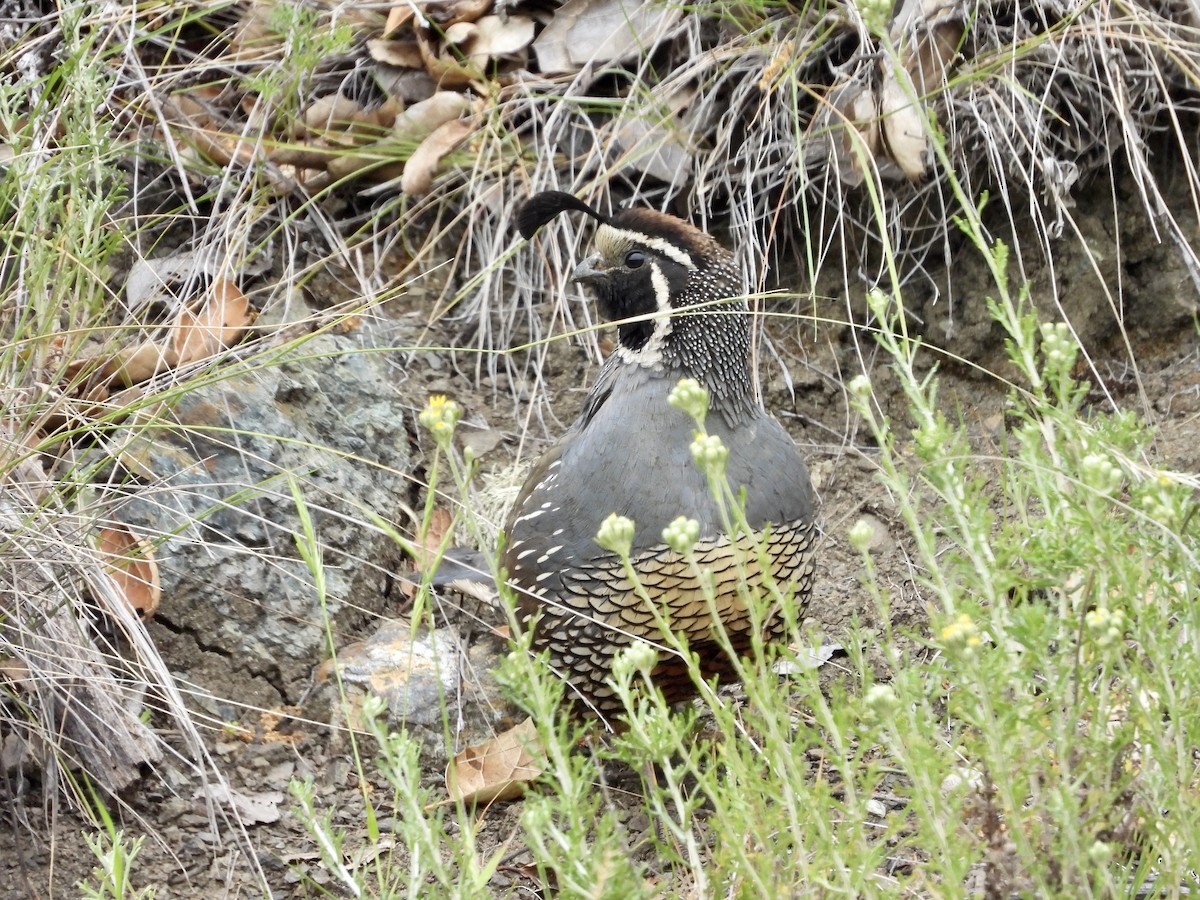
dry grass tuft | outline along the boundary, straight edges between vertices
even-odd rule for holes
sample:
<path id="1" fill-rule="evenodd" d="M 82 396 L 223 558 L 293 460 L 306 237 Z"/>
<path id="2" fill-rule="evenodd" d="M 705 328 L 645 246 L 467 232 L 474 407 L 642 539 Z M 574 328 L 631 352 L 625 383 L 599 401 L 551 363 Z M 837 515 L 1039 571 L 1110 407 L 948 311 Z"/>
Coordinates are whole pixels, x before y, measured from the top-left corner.
<path id="1" fill-rule="evenodd" d="M 400 226 L 415 275 L 432 259 L 452 258 L 452 269 L 439 271 L 437 310 L 449 314 L 463 346 L 479 352 L 470 365 L 477 376 L 506 370 L 517 383 L 537 386 L 544 341 L 593 326 L 588 310 L 562 299 L 543 309 L 527 301 L 563 297 L 564 276 L 587 223 L 557 221 L 536 240 L 549 265 L 514 262 L 513 209 L 525 195 L 550 188 L 572 191 L 603 209 L 633 200 L 683 213 L 707 228 L 723 229 L 742 255 L 749 291 L 775 287 L 781 278 L 792 287 L 815 288 L 822 273 L 840 272 L 843 291 L 923 281 L 955 299 L 956 285 L 938 280 L 963 242 L 954 221 L 963 211 L 950 186 L 951 175 L 971 202 L 991 196 L 990 226 L 1013 247 L 1012 260 L 1053 259 L 1055 239 L 1074 230 L 1073 195 L 1091 179 L 1129 171 L 1141 204 L 1176 247 L 1200 285 L 1197 254 L 1163 201 L 1153 154 L 1177 157 L 1192 198 L 1200 198 L 1194 128 L 1200 70 L 1200 33 L 1186 4 L 1172 2 L 988 4 L 905 2 L 880 24 L 855 5 L 716 4 L 693 8 L 663 32 L 647 36 L 641 55 L 625 65 L 589 66 L 568 76 L 523 76 L 489 98 L 487 131 L 473 153 L 420 200 L 383 202 L 368 228 Z M 494 353 L 534 345 L 529 354 Z"/>

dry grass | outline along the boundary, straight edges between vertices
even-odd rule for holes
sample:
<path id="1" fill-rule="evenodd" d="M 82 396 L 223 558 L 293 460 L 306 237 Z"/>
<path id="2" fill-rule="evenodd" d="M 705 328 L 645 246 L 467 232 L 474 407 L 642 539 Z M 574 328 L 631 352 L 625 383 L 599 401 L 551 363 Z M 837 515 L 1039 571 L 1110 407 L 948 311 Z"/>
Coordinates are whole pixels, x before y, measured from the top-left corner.
<path id="1" fill-rule="evenodd" d="M 964 31 L 946 78 L 920 97 L 921 114 L 945 150 L 938 159 L 930 145 L 926 176 L 910 180 L 882 152 L 864 162 L 845 146 L 853 126 L 830 111 L 831 92 L 857 85 L 870 90 L 896 58 L 897 48 L 872 33 L 852 5 L 796 14 L 773 8 L 731 7 L 728 19 L 690 12 L 629 78 L 607 79 L 588 71 L 550 83 L 529 82 L 496 109 L 496 122 L 521 141 L 526 153 L 501 175 L 487 155 L 465 172 L 463 206 L 482 214 L 459 244 L 458 262 L 469 272 L 487 272 L 508 253 L 513 201 L 546 187 L 571 190 L 602 207 L 632 199 L 684 212 L 704 227 L 726 230 L 746 266 L 748 290 L 760 289 L 799 277 L 793 288 L 841 283 L 842 290 L 862 290 L 893 277 L 902 284 L 933 280 L 963 244 L 953 220 L 963 212 L 947 181 L 952 174 L 968 198 L 993 197 L 988 226 L 1012 245 L 1018 278 L 1023 260 L 1053 259 L 1055 240 L 1079 229 L 1072 216 L 1072 190 L 1092 179 L 1129 171 L 1141 202 L 1200 279 L 1194 248 L 1163 202 L 1152 165 L 1152 148 L 1182 160 L 1194 210 L 1200 194 L 1194 159 L 1195 90 L 1200 81 L 1200 35 L 1181 4 L 937 4 L 936 22 L 957 23 Z M 475 346 L 489 351 L 573 327 L 563 303 L 540 324 L 511 298 L 557 291 L 564 273 L 559 253 L 570 252 L 581 238 L 566 221 L 540 240 L 551 266 L 523 274 L 518 285 L 484 274 L 461 293 Z M 678 165 L 669 184 L 645 174 L 639 157 L 652 156 L 661 144 Z M 621 147 L 620 135 L 634 121 L 651 128 L 636 154 Z M 672 113 L 674 99 L 688 99 L 685 111 Z M 1114 184 L 1113 213 L 1122 211 Z M 958 301 L 951 279 L 948 301 Z"/>

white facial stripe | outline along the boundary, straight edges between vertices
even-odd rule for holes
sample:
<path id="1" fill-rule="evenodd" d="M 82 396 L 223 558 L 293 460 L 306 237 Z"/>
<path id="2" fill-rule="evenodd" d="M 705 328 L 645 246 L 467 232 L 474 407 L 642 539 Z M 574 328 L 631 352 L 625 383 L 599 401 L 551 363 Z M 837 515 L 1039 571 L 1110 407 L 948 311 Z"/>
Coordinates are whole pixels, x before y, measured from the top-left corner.
<path id="1" fill-rule="evenodd" d="M 665 275 L 656 261 L 650 259 L 649 264 L 651 272 L 651 283 L 654 289 L 658 312 L 663 315 L 664 319 L 669 322 L 669 315 L 672 309 L 670 299 L 670 288 Z"/>
<path id="2" fill-rule="evenodd" d="M 680 265 L 692 271 L 697 268 L 688 254 L 670 242 L 635 231 L 619 229 L 603 223 L 597 230 L 595 241 L 603 256 L 610 259 L 623 258 L 625 254 L 635 244 L 641 245 L 663 256 L 671 259 Z"/>
<path id="3" fill-rule="evenodd" d="M 666 277 L 658 263 L 652 259 L 648 261 L 651 283 L 654 288 L 658 316 L 654 320 L 652 333 L 644 346 L 636 350 L 620 346 L 616 352 L 623 362 L 650 368 L 660 367 L 662 360 L 662 349 L 667 337 L 671 334 L 673 327 L 671 317 L 670 289 Z"/>
<path id="4" fill-rule="evenodd" d="M 638 234 L 635 239 L 643 245 L 666 257 L 671 259 L 690 270 L 697 268 L 689 255 L 674 245 L 662 239 Z"/>

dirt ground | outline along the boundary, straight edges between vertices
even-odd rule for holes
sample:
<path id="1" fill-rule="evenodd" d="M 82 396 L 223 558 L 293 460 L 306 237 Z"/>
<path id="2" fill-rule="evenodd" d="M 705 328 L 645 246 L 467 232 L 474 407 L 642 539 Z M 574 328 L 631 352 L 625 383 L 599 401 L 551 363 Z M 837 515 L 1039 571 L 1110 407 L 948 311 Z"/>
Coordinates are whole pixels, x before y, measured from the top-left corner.
<path id="1" fill-rule="evenodd" d="M 358 780 L 344 739 L 314 724 L 287 719 L 258 722 L 253 735 L 209 729 L 211 746 L 232 788 L 281 811 L 278 821 L 247 825 L 240 841 L 228 822 L 214 823 L 196 793 L 200 785 L 171 759 L 111 808 L 128 834 L 147 836 L 132 879 L 137 888 L 154 888 L 160 897 L 255 897 L 263 895 L 256 868 L 277 897 L 309 896 L 320 892 L 303 881 L 328 882 L 312 842 L 292 814 L 287 782 L 294 777 L 313 776 L 319 805 L 336 810 L 332 823 L 351 829 L 348 852 L 364 841 Z M 1055 248 L 1055 270 L 1032 258 L 1025 260 L 1035 299 L 1050 297 L 1049 279 L 1058 280 L 1063 310 L 1084 337 L 1099 386 L 1092 396 L 1098 410 L 1105 407 L 1105 393 L 1137 410 L 1160 430 L 1155 450 L 1166 464 L 1190 472 L 1200 467 L 1195 419 L 1200 407 L 1200 358 L 1193 319 L 1197 291 L 1174 248 L 1156 240 L 1147 218 L 1131 206 L 1118 234 L 1113 227 L 1112 193 L 1102 184 L 1094 201 L 1082 197 L 1076 212 L 1083 240 L 1064 238 Z M 905 530 L 886 491 L 876 482 L 873 450 L 848 407 L 845 384 L 861 370 L 860 348 L 870 361 L 871 345 L 844 324 L 795 324 L 781 318 L 769 326 L 775 354 L 766 354 L 760 369 L 768 405 L 785 424 L 808 459 L 820 500 L 823 538 L 810 612 L 814 628 L 836 642 L 853 618 L 878 631 L 882 624 L 860 580 L 862 566 L 844 538 L 849 527 L 864 516 L 876 527 L 874 551 L 883 585 L 892 593 L 892 625 L 919 630 L 925 614 L 915 573 L 907 555 Z M 17 801 L 3 803 L 6 826 L 0 829 L 0 897 L 77 896 L 74 885 L 88 874 L 95 861 L 79 836 L 85 825 L 74 813 L 48 803 L 41 784 L 32 781 L 5 785 Z M 967 286 L 983 280 L 964 252 L 955 262 L 958 285 L 954 308 L 917 288 L 908 299 L 923 320 L 929 342 L 989 368 L 1001 365 L 1001 337 Z M 964 365 L 946 364 L 941 370 L 944 403 L 969 425 L 981 450 L 991 448 L 1001 429 L 1003 394 L 996 381 Z M 565 341 L 550 351 L 551 404 L 560 420 L 569 421 L 584 397 L 576 374 L 588 355 Z M 861 298 L 845 298 L 834 280 L 818 287 L 818 311 L 832 320 L 862 319 Z M 489 813 L 476 840 L 484 853 L 517 833 L 517 808 L 509 806 Z M 447 357 L 424 372 L 414 370 L 399 388 L 417 408 L 454 367 Z M 904 414 L 887 373 L 869 361 L 870 375 L 899 433 L 905 430 Z M 455 393 L 468 409 L 495 416 L 496 395 L 455 378 Z M 498 894 L 533 885 L 518 873 L 528 859 L 515 850 L 493 882 Z M 1122 335 L 1098 285 L 1100 277 L 1124 290 L 1126 337 Z M 506 438 L 484 458 L 485 469 L 511 466 L 518 441 Z M 432 760 L 425 783 L 439 784 L 444 760 Z M 1105 263 L 1099 272 L 1088 265 L 1083 245 Z M 1177 211 L 1196 235 L 1195 215 L 1183 207 Z M 447 344 L 449 335 L 424 335 L 425 342 Z M 647 827 L 631 809 L 630 831 Z M 414 311 L 400 298 L 397 321 Z M 1051 303 L 1044 316 L 1057 317 Z M 206 687 L 220 695 L 221 684 Z"/>

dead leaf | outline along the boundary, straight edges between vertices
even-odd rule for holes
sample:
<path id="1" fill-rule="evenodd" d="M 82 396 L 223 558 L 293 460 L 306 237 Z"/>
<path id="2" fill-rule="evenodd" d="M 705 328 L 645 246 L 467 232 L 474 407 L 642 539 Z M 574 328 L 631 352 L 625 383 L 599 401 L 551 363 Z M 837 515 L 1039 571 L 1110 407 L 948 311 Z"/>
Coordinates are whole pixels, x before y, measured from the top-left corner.
<path id="1" fill-rule="evenodd" d="M 396 116 L 393 133 L 399 141 L 409 141 L 414 144 L 418 143 L 446 122 L 456 119 L 473 110 L 471 100 L 465 95 L 456 91 L 439 91 L 426 99 L 414 104 Z"/>
<path id="2" fill-rule="evenodd" d="M 364 118 L 369 117 L 369 122 L 383 135 L 391 130 L 399 113 L 403 110 L 403 104 L 395 98 L 389 97 L 378 106 L 372 109 L 365 110 L 363 114 Z"/>
<path id="3" fill-rule="evenodd" d="M 427 29 L 418 29 L 417 34 L 417 44 L 420 51 L 424 68 L 440 89 L 454 89 L 464 87 L 481 77 L 481 71 L 473 65 L 463 62 L 450 48 L 454 46 L 453 40 L 449 40 L 444 44 L 437 40 L 439 36 Z M 460 23 L 447 29 L 447 33 L 462 40 L 473 27 L 470 23 Z"/>
<path id="4" fill-rule="evenodd" d="M 841 182 L 852 187 L 860 185 L 865 178 L 864 163 L 870 167 L 878 158 L 880 138 L 877 97 L 861 78 L 856 77 L 850 81 L 837 85 L 831 89 L 810 127 L 806 150 L 824 152 L 831 161 Z"/>
<path id="5" fill-rule="evenodd" d="M 909 180 L 919 181 L 927 171 L 929 145 L 921 112 L 914 98 L 915 88 L 908 73 L 902 69 L 894 69 L 885 75 L 881 91 L 880 111 L 883 137 L 891 157 Z"/>
<path id="6" fill-rule="evenodd" d="M 423 69 L 425 64 L 415 36 L 390 39 L 371 39 L 367 41 L 368 52 L 375 61 L 400 68 L 415 69 Z"/>
<path id="7" fill-rule="evenodd" d="M 532 44 L 534 33 L 534 21 L 526 16 L 511 15 L 506 18 L 494 15 L 481 17 L 475 24 L 476 29 L 473 40 L 467 49 L 471 60 L 482 69 L 488 62 L 518 55 Z"/>
<path id="8" fill-rule="evenodd" d="M 412 543 L 414 563 L 418 572 L 431 570 L 438 564 L 442 548 L 442 543 L 453 524 L 453 515 L 446 507 L 437 507 L 432 512 L 428 527 L 423 535 L 417 534 L 417 540 Z M 409 600 L 415 595 L 419 586 L 412 581 L 402 580 L 399 585 L 402 592 Z"/>
<path id="9" fill-rule="evenodd" d="M 939 0 L 905 0 L 896 11 L 889 35 L 897 51 L 897 59 L 883 60 L 884 70 L 879 94 L 882 132 L 891 157 L 909 179 L 915 181 L 926 175 L 930 159 L 930 148 L 921 105 L 927 105 L 932 93 L 945 85 L 949 70 L 964 32 L 964 27 L 955 8 Z"/>
<path id="10" fill-rule="evenodd" d="M 367 145 L 362 148 L 360 153 L 343 153 L 329 160 L 326 167 L 329 174 L 340 181 L 368 173 L 372 181 L 385 182 L 393 180 L 401 176 L 404 166 L 400 163 L 389 163 L 381 165 L 378 158 L 382 154 L 391 154 L 391 150 L 374 151 L 372 145 Z"/>
<path id="11" fill-rule="evenodd" d="M 106 387 L 115 382 L 127 387 L 141 383 L 164 371 L 206 359 L 233 345 L 252 322 L 253 316 L 247 298 L 229 278 L 218 277 L 213 279 L 206 299 L 198 312 L 183 308 L 170 330 L 168 347 L 151 338 L 109 354 L 82 356 L 67 369 L 72 378 L 87 372 L 95 372 L 85 383 L 89 390 L 101 385 Z M 156 269 L 148 264 L 139 270 L 137 285 L 131 284 L 126 289 L 144 303 L 149 302 L 155 291 L 166 291 L 169 283 L 186 271 L 189 277 L 195 273 L 196 261 L 187 254 L 181 254 L 177 259 L 165 261 L 164 267 Z M 183 269 L 172 269 L 180 264 Z"/>
<path id="12" fill-rule="evenodd" d="M 442 39 L 446 45 L 461 49 L 473 41 L 478 31 L 478 26 L 472 22 L 458 22 L 446 28 L 442 34 Z"/>
<path id="13" fill-rule="evenodd" d="M 436 507 L 430 515 L 429 525 L 425 532 L 414 545 L 417 550 L 416 563 L 422 570 L 434 567 L 442 551 L 442 544 L 453 523 L 453 516 L 449 509 L 442 507 Z"/>
<path id="14" fill-rule="evenodd" d="M 926 95 L 945 84 L 950 66 L 956 55 L 965 30 L 961 9 L 955 4 L 939 0 L 904 0 L 894 16 L 890 30 L 890 37 L 894 45 L 901 49 L 901 58 L 920 95 Z"/>
<path id="15" fill-rule="evenodd" d="M 490 9 L 494 0 L 425 0 L 421 4 L 421 11 L 429 20 L 443 26 L 447 26 L 460 22 L 473 22 Z"/>
<path id="16" fill-rule="evenodd" d="M 621 0 L 570 0 L 559 8 L 533 44 L 540 71 L 544 74 L 575 73 L 590 61 L 600 65 L 628 59 L 666 37 L 682 14 L 682 6 L 674 4 L 651 4 Z"/>
<path id="17" fill-rule="evenodd" d="M 461 443 L 464 450 L 470 449 L 478 460 L 493 450 L 503 442 L 505 437 L 504 433 L 497 429 L 484 427 L 479 429 L 464 429 L 460 432 L 461 436 Z"/>
<path id="18" fill-rule="evenodd" d="M 29 423 L 22 423 L 12 418 L 0 421 L 0 472 L 4 472 L 2 489 L 6 492 L 14 491 L 34 501 L 39 501 L 49 493 L 51 482 L 43 463 L 42 455 L 38 451 L 38 430 L 29 427 Z"/>
<path id="19" fill-rule="evenodd" d="M 416 9 L 413 2 L 401 2 L 391 8 L 388 13 L 383 32 L 385 38 L 391 36 L 414 19 Z"/>
<path id="20" fill-rule="evenodd" d="M 380 64 L 374 74 L 374 79 L 384 93 L 402 105 L 415 104 L 427 99 L 437 91 L 436 83 L 422 67 L 418 69 L 401 68 Z"/>
<path id="21" fill-rule="evenodd" d="M 269 791 L 250 793 L 234 790 L 225 785 L 217 784 L 210 784 L 196 790 L 193 795 L 193 799 L 202 799 L 206 796 L 211 802 L 227 804 L 232 807 L 241 823 L 245 825 L 272 824 L 280 820 L 281 814 L 279 808 L 285 797 L 282 791 Z"/>
<path id="22" fill-rule="evenodd" d="M 261 162 L 264 149 L 230 130 L 223 130 L 205 105 L 183 94 L 175 94 L 166 98 L 162 104 L 163 113 L 168 123 L 176 126 L 175 134 L 210 162 L 223 167 L 233 164 L 247 166 Z"/>
<path id="23" fill-rule="evenodd" d="M 303 117 L 305 126 L 309 131 L 318 133 L 331 131 L 344 132 L 356 121 L 356 117 L 362 110 L 363 105 L 339 92 L 318 98 L 312 102 L 304 112 Z"/>
<path id="24" fill-rule="evenodd" d="M 140 309 L 149 304 L 165 299 L 175 299 L 171 288 L 177 285 L 183 285 L 185 292 L 199 285 L 201 277 L 216 275 L 224 262 L 214 252 L 187 250 L 160 257 L 136 259 L 132 265 L 125 286 L 125 296 L 131 308 Z"/>
<path id="25" fill-rule="evenodd" d="M 446 776 L 447 791 L 451 799 L 477 804 L 513 800 L 522 796 L 531 782 L 541 775 L 542 769 L 528 748 L 540 746 L 532 719 L 527 719 L 487 742 L 466 748 L 457 755 L 447 767 Z"/>
<path id="26" fill-rule="evenodd" d="M 100 529 L 97 535 L 96 546 L 104 561 L 104 569 L 113 585 L 114 591 L 142 621 L 152 618 L 158 609 L 161 595 L 160 577 L 152 543 L 137 536 L 128 526 L 118 524 L 113 527 Z"/>
<path id="27" fill-rule="evenodd" d="M 820 644 L 815 647 L 792 644 L 787 648 L 788 654 L 780 657 L 772 667 L 774 672 L 779 675 L 795 675 L 806 671 L 820 668 L 830 661 L 835 654 L 844 651 L 843 645 L 833 642 Z"/>
<path id="28" fill-rule="evenodd" d="M 401 191 L 410 196 L 419 196 L 428 193 L 431 187 L 433 178 L 443 158 L 467 139 L 476 129 L 475 121 L 467 119 L 456 119 L 445 123 L 423 140 L 405 164 L 401 181 Z"/>
<path id="29" fill-rule="evenodd" d="M 123 348 L 110 355 L 98 366 L 97 373 L 102 383 L 115 382 L 127 387 L 148 380 L 161 372 L 175 367 L 177 363 L 177 355 L 173 349 L 160 346 L 156 341 L 148 339 L 134 347 Z M 95 356 L 80 360 L 86 366 L 95 361 Z"/>
<path id="30" fill-rule="evenodd" d="M 693 149 L 688 142 L 691 129 L 685 126 L 684 117 L 698 93 L 698 87 L 689 87 L 674 91 L 659 100 L 657 116 L 619 114 L 614 120 L 613 144 L 622 151 L 622 163 L 668 184 L 692 171 Z"/>
<path id="31" fill-rule="evenodd" d="M 176 365 L 188 365 L 214 356 L 235 343 L 253 320 L 248 300 L 234 282 L 226 278 L 215 278 L 208 297 L 198 313 L 183 309 L 172 331 L 172 348 L 176 356 Z"/>

